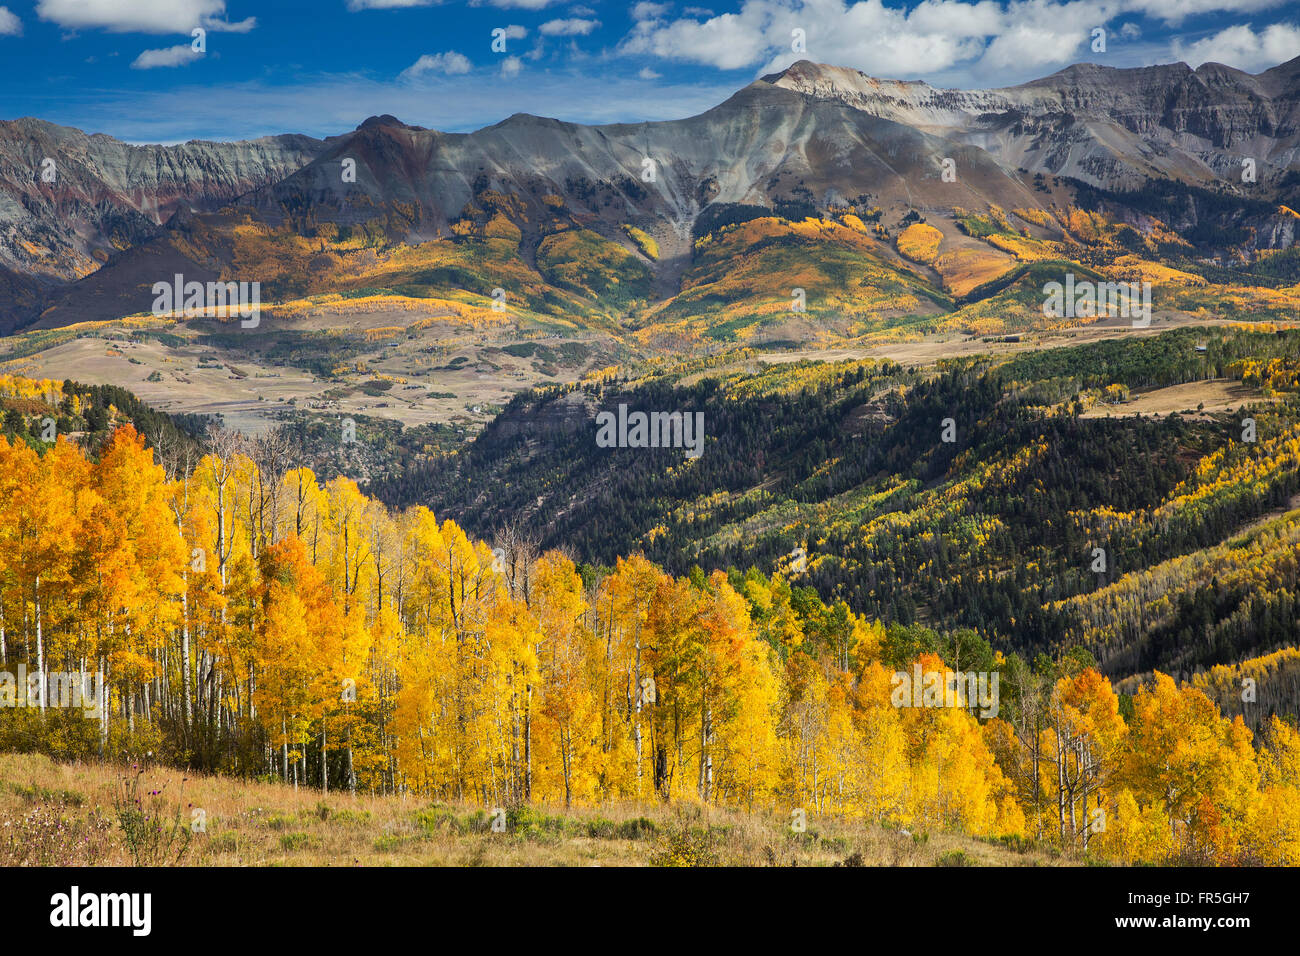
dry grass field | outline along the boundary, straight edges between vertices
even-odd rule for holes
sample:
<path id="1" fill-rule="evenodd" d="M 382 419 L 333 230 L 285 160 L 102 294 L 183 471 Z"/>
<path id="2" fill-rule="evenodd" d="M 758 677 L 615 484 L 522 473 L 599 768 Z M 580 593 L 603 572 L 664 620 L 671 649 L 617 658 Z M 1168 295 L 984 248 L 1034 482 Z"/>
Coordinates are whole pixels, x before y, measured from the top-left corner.
<path id="1" fill-rule="evenodd" d="M 131 851 L 119 801 L 124 781 L 139 779 L 145 827 L 159 836 L 143 838 L 140 865 L 237 866 L 841 866 L 1037 866 L 1070 864 L 1052 850 L 984 841 L 952 833 L 891 830 L 857 821 L 821 817 L 810 810 L 804 832 L 792 832 L 791 817 L 769 808 L 747 812 L 694 805 L 616 805 L 588 808 L 523 807 L 506 812 L 506 832 L 493 832 L 491 811 L 472 805 L 449 805 L 412 797 L 347 795 L 204 775 L 188 777 L 174 770 L 93 763 L 62 764 L 34 754 L 0 754 L 0 865 L 130 865 L 137 860 Z M 195 810 L 203 810 L 206 831 L 187 836 Z"/>
<path id="2" fill-rule="evenodd" d="M 1081 417 L 1090 418 L 1125 416 L 1140 414 L 1163 416 L 1179 412 L 1191 418 L 1208 416 L 1212 413 L 1227 411 L 1248 404 L 1277 401 L 1278 396 L 1266 397 L 1258 390 L 1228 379 L 1214 379 L 1159 388 L 1133 394 L 1128 401 L 1118 405 L 1098 404 L 1084 412 Z"/>
<path id="3" fill-rule="evenodd" d="M 266 432 L 288 409 L 323 410 L 336 415 L 363 415 L 400 421 L 406 425 L 459 422 L 482 424 L 492 416 L 472 409 L 505 403 L 515 392 L 540 383 L 576 380 L 592 362 L 557 367 L 503 352 L 500 347 L 524 341 L 517 338 L 442 334 L 436 330 L 378 345 L 351 358 L 355 369 L 326 380 L 304 369 L 186 338 L 179 346 L 155 340 L 136 340 L 111 331 L 75 339 L 8 363 L 7 372 L 41 378 L 71 379 L 89 385 L 121 385 L 158 410 L 173 413 L 222 414 L 227 425 L 255 435 Z M 391 378 L 397 384 L 381 395 L 367 395 L 355 387 L 376 376 Z"/>

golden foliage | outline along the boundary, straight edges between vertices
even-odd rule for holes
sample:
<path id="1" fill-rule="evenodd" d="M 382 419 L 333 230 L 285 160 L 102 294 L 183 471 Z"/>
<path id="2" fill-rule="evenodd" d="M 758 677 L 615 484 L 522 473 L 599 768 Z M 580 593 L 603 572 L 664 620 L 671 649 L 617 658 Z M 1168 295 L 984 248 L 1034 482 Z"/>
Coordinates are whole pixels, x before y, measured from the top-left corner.
<path id="1" fill-rule="evenodd" d="M 943 235 L 941 231 L 926 223 L 917 222 L 911 224 L 900 233 L 895 244 L 900 254 L 916 262 L 928 265 L 934 264 Z"/>

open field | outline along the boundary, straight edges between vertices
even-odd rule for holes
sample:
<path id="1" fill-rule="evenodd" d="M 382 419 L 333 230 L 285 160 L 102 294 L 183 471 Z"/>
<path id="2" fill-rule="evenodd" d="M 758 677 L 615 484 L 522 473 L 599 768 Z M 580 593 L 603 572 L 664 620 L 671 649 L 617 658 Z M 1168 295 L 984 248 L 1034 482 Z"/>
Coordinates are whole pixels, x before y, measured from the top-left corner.
<path id="1" fill-rule="evenodd" d="M 507 833 L 492 833 L 490 811 L 468 804 L 442 804 L 415 797 L 357 796 L 201 775 L 151 767 L 140 777 L 142 794 L 158 788 L 164 827 L 176 817 L 179 797 L 182 822 L 188 826 L 195 808 L 206 813 L 206 832 L 194 835 L 180 860 L 182 865 L 225 866 L 372 866 L 377 865 L 598 866 L 695 865 L 788 866 L 879 865 L 901 866 L 1060 865 L 1071 862 L 1048 851 L 1000 844 L 944 832 L 910 833 L 808 812 L 805 832 L 792 832 L 789 817 L 771 809 L 749 812 L 696 805 L 629 804 L 565 810 L 561 807 L 517 808 L 507 812 Z M 131 861 L 113 799 L 132 769 L 106 764 L 62 764 L 34 754 L 0 754 L 0 865 L 131 865 Z"/>
<path id="2" fill-rule="evenodd" d="M 125 324 L 107 323 L 80 337 L 56 339 L 47 347 L 29 351 L 21 336 L 0 340 L 0 369 L 9 374 L 123 386 L 156 409 L 172 413 L 222 414 L 227 425 L 253 435 L 264 433 L 290 413 L 372 416 L 408 425 L 460 424 L 475 432 L 514 394 L 544 383 L 571 383 L 590 370 L 618 363 L 635 367 L 637 351 L 604 334 L 538 339 L 510 325 L 478 329 L 438 323 L 413 327 L 406 312 L 346 312 L 335 315 L 322 308 L 306 316 L 268 317 L 254 334 L 206 321 L 168 324 L 144 332 Z M 855 339 L 840 346 L 775 349 L 717 365 L 683 379 L 685 385 L 714 374 L 756 369 L 759 363 L 888 359 L 910 366 L 930 366 L 944 359 L 999 356 L 1121 337 L 1155 335 L 1177 327 L 1206 324 L 1183 313 L 1158 314 L 1149 328 L 1134 328 L 1126 322 L 1106 321 L 1073 329 L 1022 333 L 1014 336 L 980 337 L 938 333 L 907 341 Z M 1126 405 L 1124 413 L 1156 410 Z M 5 351 L 19 356 L 5 361 Z"/>
<path id="3" fill-rule="evenodd" d="M 904 365 L 929 366 L 946 359 L 981 356 L 1005 356 L 1058 347 L 1083 345 L 1108 339 L 1155 336 L 1179 327 L 1210 325 L 1233 325 L 1229 322 L 1207 323 L 1184 315 L 1171 314 L 1155 316 L 1150 327 L 1135 328 L 1128 322 L 1106 321 L 1071 329 L 1019 333 L 1009 336 L 988 337 L 959 335 L 948 333 L 929 334 L 914 340 L 873 344 L 870 337 L 837 347 L 774 349 L 734 363 L 715 366 L 708 374 L 716 374 L 716 369 L 731 373 L 762 362 L 775 364 L 804 361 L 847 361 L 868 358 L 892 360 Z M 705 376 L 696 375 L 683 380 L 689 383 Z"/>
<path id="4" fill-rule="evenodd" d="M 520 390 L 550 381 L 571 382 L 584 373 L 609 346 L 605 341 L 586 344 L 524 338 L 515 334 L 436 327 L 413 330 L 390 324 L 379 330 L 351 315 L 344 327 L 325 320 L 316 329 L 266 321 L 266 328 L 236 339 L 229 329 L 199 323 L 169 326 L 162 334 L 141 334 L 111 325 L 4 363 L 5 372 L 39 378 L 72 379 L 87 385 L 121 385 L 158 410 L 174 413 L 221 414 L 228 426 L 256 435 L 268 430 L 291 410 L 339 415 L 362 415 L 399 421 L 406 425 L 457 423 L 479 426 L 492 418 L 491 406 L 502 404 Z M 18 339 L 0 340 L 0 362 L 6 345 L 12 346 Z M 563 362 L 547 360 L 567 347 Z M 403 316 L 382 316 L 392 322 L 408 320 Z"/>
<path id="5" fill-rule="evenodd" d="M 1259 390 L 1229 379 L 1213 379 L 1153 389 L 1133 394 L 1128 401 L 1118 405 L 1098 404 L 1081 414 L 1086 418 L 1099 418 L 1141 414 L 1162 416 L 1177 413 L 1206 417 L 1213 413 L 1227 411 L 1247 404 L 1276 401 L 1277 397 L 1264 397 Z"/>
<path id="6" fill-rule="evenodd" d="M 1126 320 L 1105 320 L 1071 329 L 1023 332 L 988 340 L 984 337 L 956 336 L 949 334 L 930 335 L 920 340 L 864 346 L 853 357 L 887 358 L 906 365 L 930 365 L 943 359 L 981 355 L 1005 355 L 1064 346 L 1084 345 L 1106 339 L 1155 336 L 1175 328 L 1208 325 L 1233 325 L 1229 322 L 1206 322 L 1181 313 L 1158 313 L 1148 327 L 1135 328 Z M 1012 339 L 1016 341 L 996 341 L 997 338 Z"/>

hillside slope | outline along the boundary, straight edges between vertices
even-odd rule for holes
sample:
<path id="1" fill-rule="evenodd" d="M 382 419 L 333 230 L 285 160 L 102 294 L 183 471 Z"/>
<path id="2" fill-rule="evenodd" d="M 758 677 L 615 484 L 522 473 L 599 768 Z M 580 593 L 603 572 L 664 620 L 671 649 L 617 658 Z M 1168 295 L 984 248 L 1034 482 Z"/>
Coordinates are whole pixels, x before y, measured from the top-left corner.
<path id="1" fill-rule="evenodd" d="M 1250 531 L 1252 523 L 1289 509 L 1300 486 L 1300 423 L 1290 384 L 1300 356 L 1300 334 L 1188 328 L 1141 340 L 1121 339 L 994 360 L 950 360 L 929 371 L 876 361 L 766 365 L 754 354 L 746 371 L 689 363 L 629 379 L 611 377 L 517 398 L 466 450 L 372 486 L 389 503 L 424 502 L 486 537 L 512 525 L 528 530 L 542 546 L 565 546 L 595 562 L 638 550 L 675 571 L 751 566 L 790 573 L 796 548 L 806 555 L 802 579 L 859 611 L 888 620 L 977 629 L 996 646 L 1031 652 L 1081 645 L 1115 676 L 1158 668 L 1177 675 L 1273 650 L 1293 635 L 1294 514 Z M 601 448 L 595 441 L 595 414 L 625 404 L 629 410 L 702 412 L 707 440 L 698 459 L 676 448 Z M 1212 381 L 1206 395 L 1217 394 L 1224 377 L 1236 388 L 1230 406 L 1201 411 L 1204 398 L 1163 417 L 1125 414 L 1125 403 L 1175 385 Z M 1256 423 L 1252 441 L 1242 441 L 1245 417 Z M 1098 572 L 1095 548 L 1106 552 Z"/>
<path id="2" fill-rule="evenodd" d="M 954 91 L 874 79 L 850 70 L 803 62 L 756 81 L 701 115 L 673 121 L 587 126 L 521 114 L 469 134 L 447 134 L 379 115 L 326 142 L 284 136 L 252 143 L 134 147 L 27 120 L 8 125 L 6 196 L 7 249 L 0 258 L 15 292 L 1 317 L 6 324 L 53 327 L 150 311 L 152 282 L 179 272 L 194 278 L 261 282 L 265 302 L 322 294 L 399 288 L 419 297 L 465 297 L 487 307 L 499 288 L 511 309 L 649 331 L 659 348 L 685 334 L 725 340 L 738 334 L 729 309 L 774 337 L 816 342 L 950 309 L 1026 261 L 1060 257 L 1128 279 L 1202 258 L 1233 266 L 1294 244 L 1300 184 L 1296 162 L 1299 59 L 1254 76 L 1214 65 L 1114 70 L 1083 64 L 1020 87 L 991 91 Z M 774 221 L 761 235 L 730 234 L 722 274 L 710 274 L 700 243 L 763 216 Z M 942 235 L 939 246 L 919 259 L 901 242 L 904 229 L 927 219 Z M 32 169 L 48 153 L 67 170 L 55 184 L 33 181 Z M 919 282 L 925 292 L 882 315 L 877 299 Z M 744 268 L 769 242 L 801 252 Z M 1174 202 L 1155 210 L 1148 201 L 1153 188 L 1174 189 Z M 830 256 L 839 271 L 811 276 L 808 268 Z M 674 316 L 702 313 L 697 328 L 678 328 Z M 1242 155 L 1257 162 L 1253 181 L 1242 181 Z M 811 316 L 790 307 L 801 289 Z"/>

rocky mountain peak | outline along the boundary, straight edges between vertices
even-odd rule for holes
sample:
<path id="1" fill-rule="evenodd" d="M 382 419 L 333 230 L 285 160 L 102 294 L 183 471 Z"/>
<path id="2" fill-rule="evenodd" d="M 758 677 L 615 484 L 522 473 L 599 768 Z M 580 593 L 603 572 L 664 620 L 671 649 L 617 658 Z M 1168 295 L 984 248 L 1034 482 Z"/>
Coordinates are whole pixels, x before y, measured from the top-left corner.
<path id="1" fill-rule="evenodd" d="M 391 114 L 383 114 L 381 115 L 372 115 L 355 128 L 359 131 L 381 127 L 389 127 L 415 131 L 423 131 L 427 128 L 404 123 Z"/>

